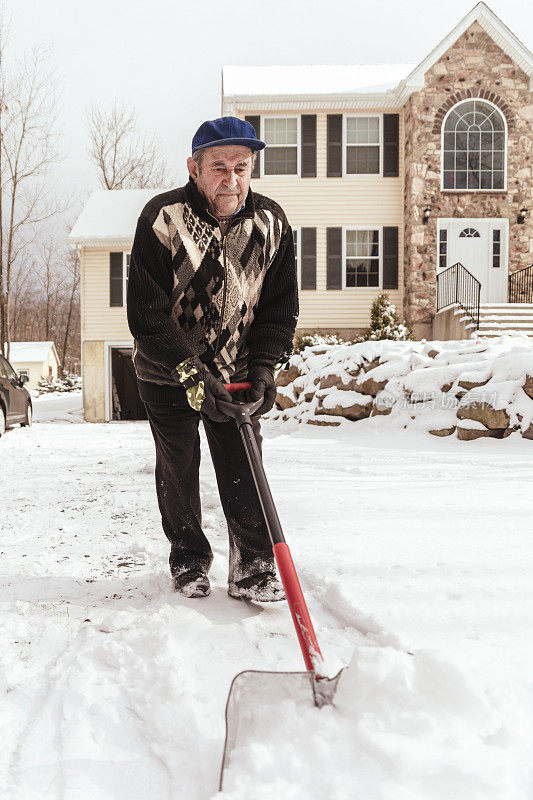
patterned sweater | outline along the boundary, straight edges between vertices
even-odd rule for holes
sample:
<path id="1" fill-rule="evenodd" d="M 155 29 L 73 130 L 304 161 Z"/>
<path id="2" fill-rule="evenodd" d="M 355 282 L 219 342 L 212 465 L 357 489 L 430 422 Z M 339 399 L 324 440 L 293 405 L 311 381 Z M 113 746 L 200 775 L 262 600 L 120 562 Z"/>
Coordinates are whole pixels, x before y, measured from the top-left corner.
<path id="1" fill-rule="evenodd" d="M 133 359 L 142 400 L 149 402 L 169 403 L 183 392 L 172 377 L 171 370 L 188 357 L 198 356 L 216 376 L 226 382 L 243 379 L 251 362 L 255 359 L 272 366 L 290 355 L 298 314 L 297 281 L 292 231 L 281 207 L 272 200 L 249 190 L 244 207 L 234 215 L 227 233 L 223 236 L 217 220 L 210 212 L 191 178 L 187 185 L 156 196 L 149 201 L 140 214 L 131 253 L 127 295 L 128 324 L 134 338 Z"/>

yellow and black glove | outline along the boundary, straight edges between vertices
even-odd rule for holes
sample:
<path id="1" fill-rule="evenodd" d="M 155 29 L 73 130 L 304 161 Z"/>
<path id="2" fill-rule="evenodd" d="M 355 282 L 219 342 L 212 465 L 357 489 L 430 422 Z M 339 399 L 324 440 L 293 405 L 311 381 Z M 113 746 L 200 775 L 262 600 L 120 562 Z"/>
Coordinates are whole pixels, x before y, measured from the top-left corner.
<path id="1" fill-rule="evenodd" d="M 232 403 L 232 397 L 221 382 L 210 373 L 205 365 L 197 358 L 189 358 L 177 365 L 174 371 L 174 377 L 185 389 L 189 405 L 195 410 L 204 414 L 211 420 L 217 422 L 225 422 L 231 419 L 219 411 L 216 405 L 216 398 Z"/>

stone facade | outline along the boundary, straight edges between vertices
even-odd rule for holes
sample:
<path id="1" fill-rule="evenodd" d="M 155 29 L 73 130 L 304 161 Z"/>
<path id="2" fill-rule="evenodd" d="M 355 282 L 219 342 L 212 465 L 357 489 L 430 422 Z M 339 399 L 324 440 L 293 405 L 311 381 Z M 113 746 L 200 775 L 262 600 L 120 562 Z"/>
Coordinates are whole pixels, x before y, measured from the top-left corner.
<path id="1" fill-rule="evenodd" d="M 405 144 L 405 186 L 404 314 L 417 336 L 431 336 L 431 325 L 436 309 L 437 217 L 488 217 L 509 219 L 509 273 L 533 264 L 533 212 L 531 200 L 533 196 L 532 154 L 533 95 L 529 88 L 529 78 L 492 39 L 477 21 L 465 31 L 448 51 L 426 72 L 424 89 L 411 95 L 404 108 Z M 468 98 L 486 99 L 497 105 L 505 117 L 508 129 L 507 150 L 507 190 L 441 190 L 441 128 L 445 113 L 458 102 Z M 524 224 L 517 224 L 518 211 L 524 206 L 529 210 Z M 432 210 L 427 224 L 423 223 L 423 211 L 427 206 Z"/>

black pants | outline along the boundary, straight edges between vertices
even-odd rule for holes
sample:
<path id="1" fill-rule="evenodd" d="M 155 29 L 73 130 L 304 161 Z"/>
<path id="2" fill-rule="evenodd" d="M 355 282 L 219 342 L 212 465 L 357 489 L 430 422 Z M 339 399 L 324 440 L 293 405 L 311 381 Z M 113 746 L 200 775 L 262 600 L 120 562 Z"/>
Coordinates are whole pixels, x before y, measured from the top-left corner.
<path id="1" fill-rule="evenodd" d="M 211 547 L 202 530 L 199 485 L 200 441 L 198 427 L 202 419 L 216 475 L 219 493 L 228 528 L 229 538 L 229 582 L 274 569 L 274 560 L 272 548 L 257 494 L 238 428 L 233 421 L 222 423 L 214 422 L 190 408 L 184 395 L 183 402 L 175 405 L 158 405 L 145 402 L 146 411 L 154 438 L 156 450 L 155 481 L 163 529 L 171 545 L 169 562 L 172 575 L 177 575 L 194 567 L 209 570 L 213 557 Z M 260 449 L 262 440 L 259 421 L 253 419 L 253 430 Z"/>

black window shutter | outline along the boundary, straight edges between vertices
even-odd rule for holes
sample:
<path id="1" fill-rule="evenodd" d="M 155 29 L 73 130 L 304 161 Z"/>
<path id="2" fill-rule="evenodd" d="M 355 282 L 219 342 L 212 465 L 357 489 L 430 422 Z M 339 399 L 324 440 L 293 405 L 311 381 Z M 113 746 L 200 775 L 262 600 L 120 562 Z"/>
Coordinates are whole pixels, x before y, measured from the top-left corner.
<path id="1" fill-rule="evenodd" d="M 342 228 L 327 228 L 327 289 L 342 289 Z"/>
<path id="2" fill-rule="evenodd" d="M 342 177 L 342 114 L 336 114 L 334 115 L 327 115 L 327 177 Z"/>
<path id="3" fill-rule="evenodd" d="M 245 116 L 245 120 L 251 124 L 255 131 L 258 138 L 260 138 L 260 116 Z M 260 152 L 258 152 L 254 168 L 252 174 L 252 178 L 260 178 Z"/>
<path id="4" fill-rule="evenodd" d="M 110 274 L 110 306 L 112 307 L 123 306 L 123 252 L 112 252 L 109 254 Z"/>
<path id="5" fill-rule="evenodd" d="M 301 228 L 301 289 L 316 289 L 316 228 Z"/>
<path id="6" fill-rule="evenodd" d="M 301 143 L 302 147 L 301 154 L 301 178 L 307 178 L 316 177 L 317 161 L 317 141 L 316 137 L 317 119 L 317 115 L 301 115 Z"/>
<path id="7" fill-rule="evenodd" d="M 384 128 L 383 137 L 384 145 L 383 174 L 384 177 L 399 177 L 399 114 L 383 114 L 383 121 Z"/>
<path id="8" fill-rule="evenodd" d="M 383 289 L 398 289 L 398 226 L 393 227 L 383 227 Z"/>

